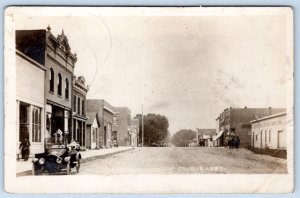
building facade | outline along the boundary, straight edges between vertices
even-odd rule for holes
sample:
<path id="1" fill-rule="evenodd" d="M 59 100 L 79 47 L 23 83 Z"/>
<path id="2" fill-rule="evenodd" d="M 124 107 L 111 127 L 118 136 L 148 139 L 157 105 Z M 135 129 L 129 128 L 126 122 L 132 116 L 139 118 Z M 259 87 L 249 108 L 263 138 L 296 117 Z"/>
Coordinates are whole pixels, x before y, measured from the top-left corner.
<path id="1" fill-rule="evenodd" d="M 86 122 L 88 118 L 87 119 L 86 112 L 86 96 L 88 91 L 88 87 L 86 86 L 84 77 L 80 75 L 77 79 L 74 75 L 73 86 L 73 114 L 73 129 L 70 138 L 71 141 L 73 139 L 78 141 L 83 150 L 86 146 L 87 142 L 86 137 Z"/>
<path id="2" fill-rule="evenodd" d="M 212 147 L 213 145 L 213 138 L 216 134 L 216 129 L 199 129 L 197 128 L 196 132 L 197 146 Z"/>
<path id="3" fill-rule="evenodd" d="M 26 138 L 31 143 L 30 150 L 30 157 L 34 154 L 44 152 L 45 111 L 45 99 L 44 95 L 45 91 L 44 84 L 45 75 L 47 71 L 46 67 L 26 55 L 20 51 L 16 50 L 16 114 L 16 124 L 17 128 L 16 135 L 17 139 L 16 143 L 16 147 L 17 155 L 19 155 L 19 150 L 20 142 Z"/>
<path id="4" fill-rule="evenodd" d="M 216 137 L 215 135 L 214 141 L 219 141 L 219 146 L 223 146 L 225 143 L 225 137 L 230 133 L 240 137 L 240 147 L 251 147 L 251 125 L 250 121 L 275 114 L 285 111 L 285 109 L 281 108 L 246 108 L 248 107 L 240 108 L 231 108 L 231 107 L 226 109 L 220 114 L 218 118 L 219 122 L 219 127 L 220 131 L 218 133 Z"/>
<path id="5" fill-rule="evenodd" d="M 99 118 L 99 125 L 100 125 L 98 133 L 96 137 L 97 137 L 96 142 L 96 147 L 101 148 L 106 148 L 111 147 L 111 144 L 113 140 L 113 119 L 115 116 L 115 111 L 113 106 L 104 100 L 102 99 L 88 99 L 87 102 L 87 111 L 89 114 L 92 113 L 97 113 L 97 114 Z"/>
<path id="6" fill-rule="evenodd" d="M 281 113 L 265 117 L 255 120 L 251 121 L 251 126 L 252 130 L 251 141 L 252 142 L 251 146 L 255 148 L 262 149 L 269 149 L 286 150 L 287 144 L 287 130 L 286 113 L 284 112 L 282 113 Z"/>
<path id="7" fill-rule="evenodd" d="M 131 127 L 130 129 L 131 123 L 131 112 L 129 108 L 127 107 L 115 107 L 116 113 L 116 119 L 117 127 L 115 127 L 114 131 L 116 131 L 117 135 L 117 139 L 119 146 L 130 146 L 132 141 L 131 138 Z"/>
<path id="8" fill-rule="evenodd" d="M 72 54 L 67 38 L 62 30 L 62 33 L 56 37 L 51 33 L 51 29 L 49 26 L 46 30 L 16 30 L 16 45 L 17 49 L 37 62 L 47 68 L 46 74 L 44 80 L 44 91 L 46 103 L 46 131 L 45 138 L 52 137 L 58 129 L 62 131 L 65 139 L 69 140 L 72 127 L 72 91 L 74 67 L 77 60 L 76 54 Z"/>
<path id="9" fill-rule="evenodd" d="M 138 146 L 139 138 L 138 139 L 139 135 L 139 119 L 135 118 L 133 118 L 131 119 L 130 130 L 129 136 L 130 142 L 130 146 L 135 147 L 137 147 Z"/>
<path id="10" fill-rule="evenodd" d="M 87 112 L 87 115 L 88 119 L 86 123 L 86 148 L 91 149 L 97 149 L 100 147 L 97 147 L 97 140 L 99 139 L 100 129 L 100 123 L 98 115 L 98 113 L 94 112 Z"/>

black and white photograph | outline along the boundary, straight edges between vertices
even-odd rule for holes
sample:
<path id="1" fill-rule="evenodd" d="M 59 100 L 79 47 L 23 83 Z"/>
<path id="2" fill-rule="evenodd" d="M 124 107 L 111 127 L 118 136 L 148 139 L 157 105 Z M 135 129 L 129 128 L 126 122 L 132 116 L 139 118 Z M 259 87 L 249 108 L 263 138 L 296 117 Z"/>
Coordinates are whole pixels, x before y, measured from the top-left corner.
<path id="1" fill-rule="evenodd" d="M 6 7 L 4 32 L 5 56 L 5 137 L 4 141 L 5 157 L 5 188 L 7 192 L 22 193 L 285 193 L 294 191 L 294 93 L 293 10 L 288 7 L 47 7 Z"/>

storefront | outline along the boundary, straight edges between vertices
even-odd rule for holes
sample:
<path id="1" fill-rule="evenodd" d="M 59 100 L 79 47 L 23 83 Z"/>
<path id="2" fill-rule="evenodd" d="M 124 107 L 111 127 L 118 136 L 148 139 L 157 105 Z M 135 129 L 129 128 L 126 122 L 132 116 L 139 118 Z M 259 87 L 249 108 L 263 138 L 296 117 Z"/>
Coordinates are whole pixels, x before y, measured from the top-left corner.
<path id="1" fill-rule="evenodd" d="M 63 137 L 68 141 L 66 142 L 70 142 L 71 139 L 70 135 L 71 127 L 70 110 L 51 104 L 48 103 L 46 106 L 46 139 L 50 137 L 54 137 L 55 133 L 59 130 L 61 130 L 63 133 Z"/>
<path id="2" fill-rule="evenodd" d="M 21 157 L 19 147 L 20 147 L 20 143 L 26 139 L 30 142 L 30 156 L 33 156 L 34 154 L 44 152 L 44 132 L 45 134 L 44 125 L 44 99 L 45 101 L 44 92 L 44 77 L 46 68 L 41 65 L 28 57 L 21 52 L 17 51 L 16 62 L 16 120 L 17 124 L 16 131 L 16 149 L 17 157 Z"/>

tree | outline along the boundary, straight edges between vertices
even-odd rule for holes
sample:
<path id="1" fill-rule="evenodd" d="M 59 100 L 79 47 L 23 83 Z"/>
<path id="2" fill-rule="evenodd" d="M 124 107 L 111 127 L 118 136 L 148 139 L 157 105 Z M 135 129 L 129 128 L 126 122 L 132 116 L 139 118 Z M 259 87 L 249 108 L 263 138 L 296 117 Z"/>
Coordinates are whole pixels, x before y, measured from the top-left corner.
<path id="1" fill-rule="evenodd" d="M 181 130 L 177 132 L 172 136 L 171 140 L 172 144 L 173 144 L 178 147 L 183 147 L 187 146 L 190 141 L 195 139 L 196 136 L 194 131 L 189 129 L 184 129 L 182 130 Z"/>
<path id="2" fill-rule="evenodd" d="M 156 143 L 158 144 L 165 140 L 168 136 L 169 130 L 168 132 L 169 123 L 167 118 L 163 115 L 158 114 L 154 114 L 150 114 L 144 115 L 144 145 L 151 145 L 152 143 Z M 142 116 L 143 115 L 139 114 L 135 116 L 139 119 L 140 129 L 140 134 L 139 139 L 142 140 Z"/>

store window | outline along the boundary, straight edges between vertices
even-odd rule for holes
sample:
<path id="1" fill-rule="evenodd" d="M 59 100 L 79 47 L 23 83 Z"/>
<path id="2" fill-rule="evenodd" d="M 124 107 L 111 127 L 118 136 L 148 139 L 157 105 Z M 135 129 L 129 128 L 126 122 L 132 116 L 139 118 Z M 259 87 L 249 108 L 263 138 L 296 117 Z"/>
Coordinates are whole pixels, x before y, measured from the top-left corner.
<path id="1" fill-rule="evenodd" d="M 58 89 L 58 95 L 61 96 L 62 94 L 62 77 L 60 73 L 58 75 L 58 83 L 57 81 L 58 85 L 57 83 Z"/>
<path id="2" fill-rule="evenodd" d="M 41 108 L 33 106 L 32 111 L 32 142 L 41 142 Z"/>
<path id="3" fill-rule="evenodd" d="M 29 141 L 29 121 L 30 113 L 29 115 L 30 109 L 30 105 L 22 102 L 20 102 L 19 111 L 19 140 L 20 142 L 24 140 L 26 137 Z"/>

